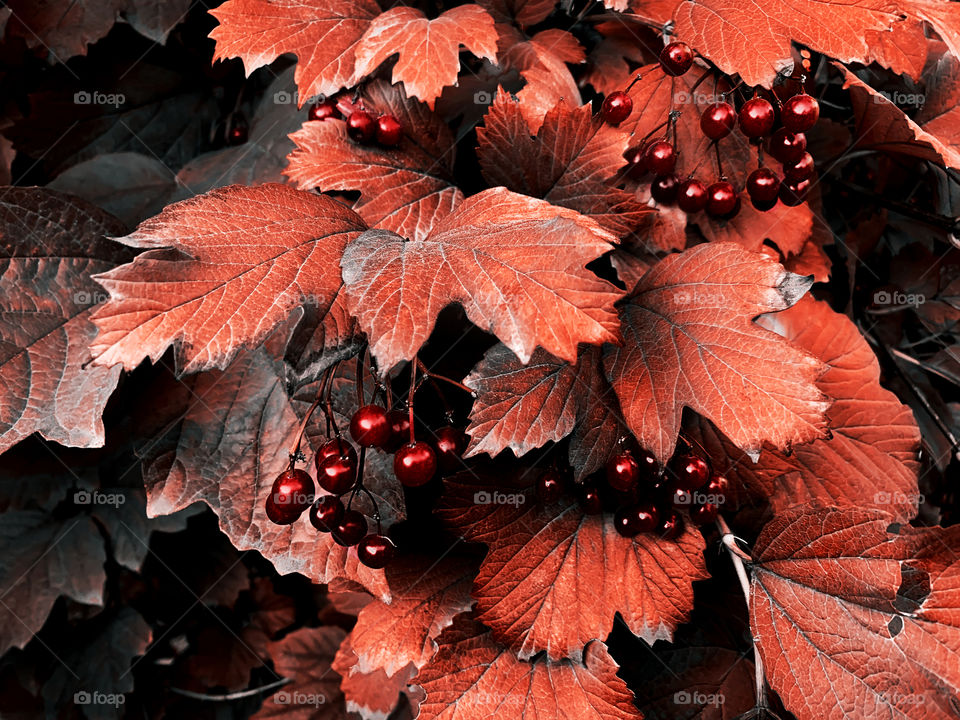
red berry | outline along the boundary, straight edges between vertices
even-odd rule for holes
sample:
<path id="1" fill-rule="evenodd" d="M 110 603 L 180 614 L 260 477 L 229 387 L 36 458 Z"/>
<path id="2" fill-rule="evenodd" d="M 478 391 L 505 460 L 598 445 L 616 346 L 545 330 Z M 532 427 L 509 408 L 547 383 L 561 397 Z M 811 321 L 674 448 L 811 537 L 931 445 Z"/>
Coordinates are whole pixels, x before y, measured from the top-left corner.
<path id="1" fill-rule="evenodd" d="M 657 529 L 661 539 L 670 540 L 674 540 L 682 534 L 684 529 L 684 523 L 681 515 L 674 511 L 670 511 L 662 521 Z"/>
<path id="2" fill-rule="evenodd" d="M 793 163 L 799 161 L 806 150 L 806 138 L 804 134 L 800 133 L 792 133 L 785 128 L 781 128 L 775 132 L 770 141 L 769 148 L 769 153 L 782 163 Z"/>
<path id="3" fill-rule="evenodd" d="M 796 133 L 802 133 L 811 129 L 816 123 L 819 117 L 819 104 L 817 100 L 809 95 L 802 93 L 789 98 L 783 105 L 781 112 L 781 122 L 788 131 Z"/>
<path id="4" fill-rule="evenodd" d="M 641 477 L 651 479 L 655 479 L 659 474 L 660 469 L 659 464 L 655 456 L 650 452 L 643 448 L 639 448 L 638 450 L 632 453 L 634 456 L 640 469 Z"/>
<path id="5" fill-rule="evenodd" d="M 332 532 L 332 536 L 335 542 L 340 545 L 346 547 L 357 545 L 367 533 L 367 522 L 365 516 L 357 510 L 345 510 L 341 520 Z"/>
<path id="6" fill-rule="evenodd" d="M 647 169 L 644 160 L 645 147 L 635 146 L 628 149 L 624 154 L 624 159 L 628 162 L 627 171 L 627 175 L 631 178 L 637 180 L 642 179 L 647 172 Z"/>
<path id="7" fill-rule="evenodd" d="M 404 444 L 409 442 L 410 432 L 409 412 L 405 410 L 391 410 L 387 412 L 387 419 L 390 426 L 391 437 L 388 443 L 383 448 L 388 452 L 394 452 Z"/>
<path id="8" fill-rule="evenodd" d="M 675 478 L 675 486 L 684 490 L 692 491 L 702 487 L 709 479 L 710 471 L 707 462 L 699 456 L 690 454 L 682 454 L 675 457 L 671 464 Z"/>
<path id="9" fill-rule="evenodd" d="M 632 113 L 633 101 L 625 91 L 616 91 L 609 94 L 604 100 L 602 104 L 601 113 L 605 122 L 613 125 L 617 125 L 623 122 Z"/>
<path id="10" fill-rule="evenodd" d="M 537 479 L 536 490 L 538 496 L 542 502 L 547 504 L 558 501 L 563 493 L 563 480 L 557 472 L 552 470 L 547 470 Z"/>
<path id="11" fill-rule="evenodd" d="M 335 457 L 350 461 L 356 466 L 357 460 L 357 455 L 355 450 L 351 444 L 342 438 L 334 438 L 327 441 L 319 448 L 315 457 L 315 463 L 319 474 L 321 470 L 322 462 L 330 457 Z"/>
<path id="12" fill-rule="evenodd" d="M 386 410 L 382 407 L 377 405 L 367 405 L 362 407 L 352 416 L 350 424 L 350 434 L 359 445 L 367 447 L 383 447 L 390 443 L 392 433 Z"/>
<path id="13" fill-rule="evenodd" d="M 405 445 L 398 450 L 394 456 L 394 471 L 397 478 L 404 486 L 411 487 L 422 486 L 431 480 L 437 470 L 437 462 L 435 453 L 428 443 L 422 441 L 418 441 L 412 444 Z"/>
<path id="14" fill-rule="evenodd" d="M 247 142 L 248 136 L 248 129 L 246 125 L 241 123 L 237 123 L 229 130 L 228 137 L 228 143 L 232 145 L 239 145 Z"/>
<path id="15" fill-rule="evenodd" d="M 708 214 L 715 217 L 726 217 L 737 209 L 739 197 L 731 183 L 724 181 L 719 181 L 710 185 L 707 189 L 707 205 L 706 209 Z"/>
<path id="16" fill-rule="evenodd" d="M 640 467 L 632 452 L 621 452 L 613 455 L 606 464 L 606 475 L 608 483 L 613 489 L 622 492 L 628 492 L 635 488 L 640 478 Z"/>
<path id="17" fill-rule="evenodd" d="M 728 135 L 735 126 L 737 118 L 736 112 L 731 104 L 724 102 L 718 102 L 712 104 L 705 109 L 700 118 L 700 124 L 701 130 L 705 136 L 712 140 L 718 140 Z"/>
<path id="18" fill-rule="evenodd" d="M 309 514 L 309 519 L 314 528 L 321 532 L 330 532 L 339 525 L 343 518 L 345 510 L 343 503 L 339 498 L 333 495 L 323 495 L 310 507 Z"/>
<path id="19" fill-rule="evenodd" d="M 309 474 L 300 469 L 291 469 L 283 472 L 275 479 L 265 505 L 267 516 L 273 523 L 282 525 L 294 523 L 310 505 L 313 499 L 315 485 Z"/>
<path id="20" fill-rule="evenodd" d="M 804 202 L 811 185 L 811 179 L 805 179 L 800 181 L 787 180 L 781 184 L 779 195 L 780 201 L 785 205 L 792 207 L 798 206 Z"/>
<path id="21" fill-rule="evenodd" d="M 331 98 L 325 101 L 313 103 L 310 107 L 308 113 L 308 119 L 311 121 L 320 121 L 338 118 L 340 115 L 337 109 L 337 105 Z"/>
<path id="22" fill-rule="evenodd" d="M 656 202 L 662 205 L 670 205 L 674 203 L 677 197 L 679 186 L 679 181 L 676 175 L 670 174 L 655 177 L 651 184 L 651 195 Z"/>
<path id="23" fill-rule="evenodd" d="M 703 210 L 706 206 L 708 201 L 707 190 L 703 183 L 696 179 L 690 178 L 681 183 L 678 190 L 677 204 L 682 211 L 689 213 L 695 213 Z"/>
<path id="24" fill-rule="evenodd" d="M 466 447 L 466 437 L 463 431 L 451 426 L 445 426 L 438 429 L 435 433 L 435 447 L 438 467 L 442 473 L 446 474 L 463 468 L 462 454 Z"/>
<path id="25" fill-rule="evenodd" d="M 603 506 L 602 499 L 598 489 L 592 485 L 587 485 L 582 488 L 580 496 L 580 503 L 584 513 L 590 515 L 602 513 Z"/>
<path id="26" fill-rule="evenodd" d="M 389 538 L 379 534 L 370 534 L 361 539 L 357 547 L 358 558 L 363 565 L 373 569 L 381 569 L 387 566 L 394 557 L 396 549 L 395 545 Z"/>
<path id="27" fill-rule="evenodd" d="M 783 165 L 784 175 L 787 179 L 795 182 L 807 179 L 815 172 L 815 164 L 811 154 L 806 151 L 799 160 L 793 163 L 788 163 Z"/>
<path id="28" fill-rule="evenodd" d="M 741 130 L 747 137 L 756 138 L 767 134 L 772 130 L 775 120 L 775 112 L 771 103 L 763 98 L 755 97 L 743 104 L 739 113 L 739 123 Z"/>
<path id="29" fill-rule="evenodd" d="M 667 175 L 673 172 L 677 162 L 677 155 L 673 145 L 665 141 L 657 141 L 648 145 L 644 151 L 643 156 L 643 163 L 647 170 L 657 175 Z"/>
<path id="30" fill-rule="evenodd" d="M 723 501 L 719 500 L 720 497 L 725 499 L 729 485 L 728 480 L 722 475 L 713 474 L 708 483 L 704 488 L 704 492 L 709 495 L 713 495 L 718 499 L 718 503 Z"/>
<path id="31" fill-rule="evenodd" d="M 691 518 L 694 523 L 701 526 L 709 524 L 715 521 L 719 514 L 719 507 L 715 504 L 709 503 L 707 504 L 697 505 L 692 508 L 690 512 Z"/>
<path id="32" fill-rule="evenodd" d="M 693 502 L 692 491 L 679 487 L 674 487 L 670 496 L 670 503 L 674 508 L 685 509 L 689 507 Z"/>
<path id="33" fill-rule="evenodd" d="M 401 140 L 403 136 L 403 126 L 395 116 L 387 114 L 379 116 L 377 120 L 376 138 L 378 143 L 385 146 L 396 146 Z"/>
<path id="34" fill-rule="evenodd" d="M 642 503 L 621 508 L 616 512 L 614 521 L 617 532 L 625 537 L 633 537 L 642 532 L 650 532 L 656 529 L 659 523 L 659 513 L 655 505 L 648 503 Z"/>
<path id="35" fill-rule="evenodd" d="M 357 461 L 348 456 L 342 457 L 338 455 L 333 455 L 322 460 L 318 469 L 317 482 L 324 489 L 336 495 L 342 494 L 349 490 L 355 483 L 357 474 Z"/>
<path id="36" fill-rule="evenodd" d="M 762 210 L 771 208 L 776 203 L 779 191 L 780 181 L 776 174 L 767 168 L 762 167 L 753 171 L 749 176 L 746 183 L 746 189 L 754 206 Z"/>
<path id="37" fill-rule="evenodd" d="M 377 124 L 373 117 L 367 112 L 363 110 L 356 110 L 346 119 L 347 127 L 347 134 L 353 140 L 361 144 L 369 144 L 374 138 L 377 131 Z"/>
<path id="38" fill-rule="evenodd" d="M 672 76 L 679 76 L 685 74 L 691 67 L 693 60 L 693 53 L 690 47 L 685 43 L 676 41 L 668 44 L 661 50 L 659 57 L 659 62 L 665 74 Z"/>

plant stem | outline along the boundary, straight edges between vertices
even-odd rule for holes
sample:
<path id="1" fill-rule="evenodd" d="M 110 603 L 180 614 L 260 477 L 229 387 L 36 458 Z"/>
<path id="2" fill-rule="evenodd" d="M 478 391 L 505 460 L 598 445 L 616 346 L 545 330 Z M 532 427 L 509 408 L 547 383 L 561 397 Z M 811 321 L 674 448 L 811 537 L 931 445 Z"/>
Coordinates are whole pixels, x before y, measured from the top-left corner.
<path id="1" fill-rule="evenodd" d="M 210 694 L 200 693 L 171 686 L 170 690 L 176 694 L 193 699 L 212 702 L 226 702 L 255 696 L 261 693 L 282 687 L 293 682 L 293 678 L 281 678 L 281 679 L 260 687 L 224 694 Z"/>
<path id="2" fill-rule="evenodd" d="M 433 380 L 446 382 L 458 388 L 467 393 L 472 397 L 476 397 L 473 389 L 460 382 L 453 379 L 433 372 L 427 369 L 425 365 L 417 358 L 417 364 L 423 375 Z"/>

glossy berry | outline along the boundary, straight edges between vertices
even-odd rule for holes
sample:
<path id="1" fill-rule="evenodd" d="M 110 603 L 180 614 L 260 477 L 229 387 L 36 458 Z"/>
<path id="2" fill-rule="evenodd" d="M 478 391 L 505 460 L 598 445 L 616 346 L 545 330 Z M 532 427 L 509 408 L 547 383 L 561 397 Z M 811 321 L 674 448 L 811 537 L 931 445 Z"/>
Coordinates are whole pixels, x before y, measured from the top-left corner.
<path id="1" fill-rule="evenodd" d="M 675 511 L 671 511 L 665 515 L 657 529 L 660 538 L 666 540 L 674 540 L 682 534 L 684 529 L 684 523 L 681 515 Z"/>
<path id="2" fill-rule="evenodd" d="M 675 486 L 684 490 L 692 491 L 702 487 L 708 482 L 710 474 L 709 466 L 703 458 L 692 454 L 682 454 L 675 457 L 671 464 L 674 476 L 674 482 Z"/>
<path id="3" fill-rule="evenodd" d="M 334 438 L 325 442 L 318 450 L 315 457 L 315 464 L 319 475 L 323 461 L 331 457 L 336 457 L 351 462 L 356 468 L 357 460 L 357 455 L 356 451 L 350 443 L 341 438 Z"/>
<path id="4" fill-rule="evenodd" d="M 697 505 L 691 508 L 690 513 L 691 519 L 695 524 L 703 526 L 711 523 L 715 521 L 719 514 L 719 507 L 715 504 L 709 503 L 707 504 Z"/>
<path id="5" fill-rule="evenodd" d="M 544 503 L 548 504 L 559 500 L 563 493 L 563 481 L 558 472 L 552 470 L 548 470 L 537 478 L 536 488 L 536 492 L 539 499 Z"/>
<path id="6" fill-rule="evenodd" d="M 739 198 L 732 184 L 726 181 L 719 181 L 710 185 L 707 189 L 707 204 L 706 209 L 708 214 L 715 217 L 723 217 L 727 216 L 737 208 Z"/>
<path id="7" fill-rule="evenodd" d="M 394 471 L 397 478 L 405 487 L 419 487 L 429 482 L 436 472 L 437 466 L 436 456 L 430 445 L 423 441 L 418 441 L 412 444 L 407 444 L 400 448 L 394 456 Z"/>
<path id="8" fill-rule="evenodd" d="M 771 103 L 764 98 L 756 97 L 744 103 L 738 115 L 740 128 L 744 135 L 751 138 L 757 138 L 768 134 L 773 128 L 775 121 L 775 112 Z"/>
<path id="9" fill-rule="evenodd" d="M 690 47 L 685 43 L 676 41 L 670 43 L 663 48 L 660 53 L 659 58 L 660 65 L 665 74 L 672 76 L 679 76 L 684 74 L 691 68 L 693 61 L 693 53 Z"/>
<path id="10" fill-rule="evenodd" d="M 362 538 L 357 546 L 357 552 L 358 558 L 363 565 L 373 569 L 382 569 L 390 563 L 396 553 L 396 546 L 388 537 L 378 534 L 369 534 Z"/>
<path id="11" fill-rule="evenodd" d="M 625 537 L 633 537 L 641 533 L 654 531 L 659 525 L 659 513 L 655 505 L 651 503 L 642 503 L 621 508 L 616 512 L 614 520 L 615 528 L 619 534 Z"/>
<path id="12" fill-rule="evenodd" d="M 409 442 L 410 432 L 409 411 L 396 409 L 387 412 L 387 419 L 390 426 L 391 437 L 388 443 L 383 448 L 388 452 L 394 452 L 404 444 Z"/>
<path id="13" fill-rule="evenodd" d="M 247 142 L 248 136 L 248 129 L 246 124 L 238 123 L 229 129 L 227 140 L 230 145 L 239 145 Z"/>
<path id="14" fill-rule="evenodd" d="M 467 438 L 462 430 L 451 426 L 445 426 L 438 429 L 435 433 L 435 438 L 434 442 L 438 467 L 442 473 L 450 473 L 463 468 L 462 456 L 467 444 Z"/>
<path id="15" fill-rule="evenodd" d="M 641 180 L 647 172 L 647 169 L 644 160 L 644 156 L 645 148 L 640 146 L 633 146 L 624 153 L 624 158 L 627 162 L 627 175 L 634 180 Z"/>
<path id="16" fill-rule="evenodd" d="M 597 487 L 591 484 L 582 487 L 579 498 L 581 507 L 584 513 L 590 515 L 602 513 L 603 508 L 603 504 L 601 496 Z"/>
<path id="17" fill-rule="evenodd" d="M 622 492 L 629 492 L 636 487 L 640 477 L 640 467 L 632 452 L 620 452 L 613 455 L 606 464 L 606 476 L 608 484 L 615 490 Z"/>
<path id="18" fill-rule="evenodd" d="M 682 182 L 679 187 L 676 201 L 679 208 L 685 212 L 690 213 L 694 213 L 699 212 L 706 208 L 708 199 L 706 186 L 701 181 L 691 178 Z"/>
<path id="19" fill-rule="evenodd" d="M 774 172 L 767 168 L 762 167 L 753 171 L 748 177 L 746 184 L 746 189 L 753 205 L 760 210 L 768 210 L 776 204 L 779 191 L 780 181 Z"/>
<path id="20" fill-rule="evenodd" d="M 393 115 L 386 114 L 378 117 L 376 123 L 376 139 L 378 143 L 385 146 L 392 147 L 398 145 L 403 136 L 403 127 L 400 121 Z"/>
<path id="21" fill-rule="evenodd" d="M 656 479 L 659 475 L 660 469 L 659 464 L 655 456 L 650 452 L 643 448 L 639 448 L 638 450 L 632 453 L 634 456 L 639 467 L 641 478 L 652 480 Z"/>
<path id="22" fill-rule="evenodd" d="M 672 173 L 677 163 L 677 154 L 672 144 L 665 141 L 656 141 L 646 146 L 643 155 L 643 163 L 646 169 L 656 175 L 667 175 Z"/>
<path id="23" fill-rule="evenodd" d="M 322 460 L 318 468 L 317 481 L 320 487 L 336 495 L 344 494 L 354 485 L 357 475 L 357 461 L 348 456 L 332 455 Z"/>
<path id="24" fill-rule="evenodd" d="M 806 150 L 807 141 L 805 136 L 801 133 L 792 133 L 785 128 L 781 128 L 775 132 L 770 141 L 769 148 L 769 153 L 782 163 L 793 163 L 799 161 Z"/>
<path id="25" fill-rule="evenodd" d="M 808 178 L 815 172 L 815 164 L 810 152 L 805 152 L 799 160 L 793 163 L 787 163 L 783 165 L 784 175 L 786 179 L 797 182 Z"/>
<path id="26" fill-rule="evenodd" d="M 632 111 L 633 105 L 633 101 L 625 91 L 615 91 L 606 96 L 602 104 L 601 113 L 604 121 L 613 125 L 617 125 L 621 123 L 629 117 Z"/>
<path id="27" fill-rule="evenodd" d="M 686 509 L 691 506 L 693 499 L 692 491 L 678 487 L 674 487 L 671 492 L 669 498 L 670 505 L 675 508 L 682 509 Z"/>
<path id="28" fill-rule="evenodd" d="M 311 105 L 308 112 L 308 119 L 311 121 L 321 121 L 329 119 L 335 119 L 340 117 L 340 115 L 335 101 L 330 99 L 320 102 L 316 102 Z"/>
<path id="29" fill-rule="evenodd" d="M 314 483 L 309 474 L 300 469 L 291 469 L 283 472 L 275 479 L 265 505 L 265 509 L 269 519 L 276 524 L 284 525 L 294 523 L 311 504 L 315 488 Z"/>
<path id="30" fill-rule="evenodd" d="M 361 144 L 368 144 L 373 141 L 377 131 L 377 124 L 374 118 L 367 112 L 363 110 L 356 110 L 346 119 L 347 127 L 347 134 L 353 140 Z"/>
<path id="31" fill-rule="evenodd" d="M 713 474 L 708 483 L 703 490 L 706 494 L 725 498 L 729 485 L 728 480 L 722 475 Z"/>
<path id="32" fill-rule="evenodd" d="M 389 444 L 392 434 L 390 423 L 385 409 L 377 405 L 367 405 L 362 407 L 352 416 L 350 424 L 350 434 L 359 445 L 367 447 L 384 447 Z"/>
<path id="33" fill-rule="evenodd" d="M 346 547 L 357 545 L 367 533 L 367 521 L 365 516 L 361 512 L 349 509 L 345 511 L 341 520 L 333 530 L 332 535 L 335 542 L 340 545 Z"/>
<path id="34" fill-rule="evenodd" d="M 819 117 L 819 102 L 809 94 L 801 93 L 790 98 L 784 103 L 781 112 L 781 122 L 788 131 L 795 133 L 802 133 L 811 129 L 816 123 Z"/>
<path id="35" fill-rule="evenodd" d="M 323 495 L 311 506 L 308 515 L 311 525 L 320 532 L 330 532 L 339 525 L 343 518 L 345 510 L 343 503 L 339 498 L 333 495 Z"/>
<path id="36" fill-rule="evenodd" d="M 712 104 L 705 109 L 700 118 L 700 128 L 704 135 L 711 140 L 718 140 L 728 135 L 733 129 L 737 120 L 736 112 L 731 104 L 724 102 L 718 102 Z"/>
<path id="37" fill-rule="evenodd" d="M 811 185 L 811 179 L 806 179 L 797 182 L 789 180 L 782 183 L 780 189 L 779 198 L 782 203 L 790 207 L 794 207 L 803 203 Z"/>
<path id="38" fill-rule="evenodd" d="M 661 205 L 672 205 L 676 200 L 679 188 L 679 181 L 676 175 L 672 174 L 656 176 L 651 183 L 651 195 L 655 201 Z"/>

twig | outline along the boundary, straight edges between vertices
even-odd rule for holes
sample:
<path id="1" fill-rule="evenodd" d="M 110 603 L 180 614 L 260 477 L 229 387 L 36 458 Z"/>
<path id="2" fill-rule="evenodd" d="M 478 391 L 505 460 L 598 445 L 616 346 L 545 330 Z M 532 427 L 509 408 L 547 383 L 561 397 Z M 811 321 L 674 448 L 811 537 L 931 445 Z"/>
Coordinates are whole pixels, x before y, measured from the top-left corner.
<path id="1" fill-rule="evenodd" d="M 474 390 L 462 383 L 453 379 L 433 372 L 427 369 L 425 365 L 418 358 L 416 362 L 423 375 L 433 380 L 442 381 L 446 382 L 456 387 L 469 394 L 472 398 L 476 397 Z"/>
<path id="2" fill-rule="evenodd" d="M 219 702 L 226 702 L 245 698 L 255 696 L 261 693 L 276 689 L 284 686 L 293 682 L 293 678 L 282 678 L 279 680 L 260 687 L 224 694 L 206 694 L 174 687 L 169 688 L 174 693 L 186 697 L 202 701 Z"/>

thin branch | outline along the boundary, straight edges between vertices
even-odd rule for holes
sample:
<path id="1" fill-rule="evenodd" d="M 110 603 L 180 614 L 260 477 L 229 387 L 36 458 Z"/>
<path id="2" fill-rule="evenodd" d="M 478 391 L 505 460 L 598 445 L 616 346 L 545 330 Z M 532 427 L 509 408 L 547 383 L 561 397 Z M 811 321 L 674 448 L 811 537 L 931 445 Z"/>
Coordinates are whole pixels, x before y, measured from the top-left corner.
<path id="1" fill-rule="evenodd" d="M 169 689 L 174 693 L 186 697 L 202 701 L 217 702 L 227 702 L 255 696 L 284 686 L 293 682 L 293 678 L 282 678 L 279 680 L 260 687 L 224 694 L 208 694 L 196 692 L 175 687 Z"/>

